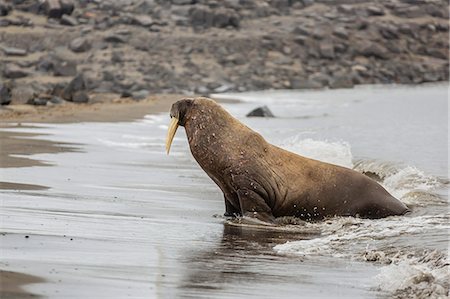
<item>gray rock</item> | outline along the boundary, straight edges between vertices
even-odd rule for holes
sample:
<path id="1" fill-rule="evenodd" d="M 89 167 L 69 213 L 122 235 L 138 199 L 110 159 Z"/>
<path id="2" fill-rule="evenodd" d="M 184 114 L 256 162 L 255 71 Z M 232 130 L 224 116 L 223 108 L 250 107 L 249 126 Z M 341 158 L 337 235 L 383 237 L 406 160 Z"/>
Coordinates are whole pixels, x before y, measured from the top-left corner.
<path id="1" fill-rule="evenodd" d="M 10 12 L 12 9 L 12 5 L 8 3 L 6 3 L 2 0 L 0 0 L 0 16 L 7 16 Z"/>
<path id="2" fill-rule="evenodd" d="M 53 72 L 54 76 L 72 76 L 76 75 L 77 71 L 77 65 L 74 61 L 68 60 L 57 60 L 53 62 Z"/>
<path id="3" fill-rule="evenodd" d="M 334 78 L 333 78 L 329 84 L 329 87 L 333 89 L 340 88 L 351 88 L 355 85 L 354 84 L 351 77 L 346 75 L 338 75 Z"/>
<path id="4" fill-rule="evenodd" d="M 300 79 L 295 78 L 290 80 L 290 84 L 292 89 L 317 89 L 325 87 L 323 86 L 325 85 L 320 82 L 312 79 L 304 79 L 300 78 Z"/>
<path id="5" fill-rule="evenodd" d="M 220 9 L 215 12 L 213 19 L 213 25 L 216 27 L 220 28 L 224 28 L 229 26 L 237 28 L 239 28 L 240 24 L 240 20 L 238 16 L 231 10 L 224 9 Z"/>
<path id="6" fill-rule="evenodd" d="M 293 33 L 297 35 L 302 35 L 309 36 L 311 33 L 311 29 L 306 27 L 302 25 L 298 25 L 300 26 L 296 26 L 292 32 Z"/>
<path id="7" fill-rule="evenodd" d="M 73 101 L 73 96 L 74 98 L 75 93 L 86 90 L 86 83 L 83 74 L 79 74 L 64 88 L 61 95 L 63 99 L 70 101 Z M 82 100 L 82 95 L 76 95 L 78 96 L 78 101 L 81 97 Z M 58 95 L 55 91 L 54 92 L 55 95 Z"/>
<path id="8" fill-rule="evenodd" d="M 357 50 L 362 55 L 368 57 L 373 57 L 383 59 L 387 59 L 389 55 L 388 56 L 388 51 L 381 45 L 377 43 L 367 43 Z"/>
<path id="9" fill-rule="evenodd" d="M 26 103 L 30 105 L 41 106 L 45 106 L 49 100 L 48 98 L 36 97 L 32 97 L 34 98 L 29 99 Z"/>
<path id="10" fill-rule="evenodd" d="M 26 77 L 30 74 L 29 72 L 18 67 L 17 65 L 13 64 L 6 64 L 3 70 L 3 74 L 5 78 L 15 79 L 20 78 Z"/>
<path id="11" fill-rule="evenodd" d="M 367 9 L 368 15 L 371 16 L 381 16 L 385 15 L 385 12 L 383 8 L 376 6 L 368 6 Z"/>
<path id="12" fill-rule="evenodd" d="M 209 8 L 203 7 L 199 7 L 195 6 L 191 11 L 191 25 L 195 28 L 207 28 L 212 27 L 214 18 L 214 13 Z"/>
<path id="13" fill-rule="evenodd" d="M 91 46 L 90 42 L 86 39 L 82 37 L 78 37 L 80 38 L 76 38 L 70 42 L 69 47 L 73 52 L 79 53 L 88 51 L 91 47 Z"/>
<path id="14" fill-rule="evenodd" d="M 131 93 L 131 97 L 135 100 L 141 100 L 146 99 L 149 95 L 150 94 L 148 90 L 143 89 Z"/>
<path id="15" fill-rule="evenodd" d="M 26 86 L 18 86 L 14 87 L 11 91 L 11 102 L 15 104 L 25 104 L 31 99 L 35 98 L 37 94 L 35 90 L 32 86 L 28 85 Z"/>
<path id="16" fill-rule="evenodd" d="M 185 5 L 194 4 L 194 0 L 171 0 L 172 4 L 179 5 Z"/>
<path id="17" fill-rule="evenodd" d="M 333 34 L 338 37 L 344 39 L 348 39 L 348 31 L 343 27 L 337 27 L 333 30 Z"/>
<path id="18" fill-rule="evenodd" d="M 384 25 L 380 25 L 380 26 L 378 29 L 380 33 L 384 38 L 389 39 L 397 39 L 398 37 L 398 31 L 397 27 L 391 24 L 382 24 Z"/>
<path id="19" fill-rule="evenodd" d="M 108 34 L 104 39 L 104 41 L 114 43 L 126 43 L 126 39 L 122 36 L 117 34 Z"/>
<path id="20" fill-rule="evenodd" d="M 61 98 L 57 96 L 52 96 L 50 99 L 50 103 L 55 104 L 63 104 L 65 101 Z"/>
<path id="21" fill-rule="evenodd" d="M 271 111 L 267 106 L 260 106 L 262 107 L 258 107 L 249 112 L 246 116 L 249 117 L 275 117 L 273 113 Z"/>
<path id="22" fill-rule="evenodd" d="M 1 82 L 0 83 L 0 105 L 9 105 L 11 102 L 11 90 L 10 86 Z"/>
<path id="23" fill-rule="evenodd" d="M 132 15 L 131 22 L 132 24 L 144 27 L 149 27 L 153 25 L 155 23 L 151 17 L 147 15 L 134 15 L 133 17 Z"/>
<path id="24" fill-rule="evenodd" d="M 77 26 L 78 24 L 78 23 L 77 19 L 71 16 L 65 14 L 61 16 L 60 23 L 61 25 L 72 26 Z"/>
<path id="25" fill-rule="evenodd" d="M 43 4 L 44 11 L 45 11 L 47 16 L 50 18 L 55 18 L 60 19 L 63 14 L 63 9 L 59 0 L 45 0 Z"/>
<path id="26" fill-rule="evenodd" d="M 10 47 L 1 47 L 2 50 L 5 55 L 10 56 L 26 56 L 27 54 L 27 50 L 18 48 Z"/>
<path id="27" fill-rule="evenodd" d="M 319 50 L 322 58 L 333 59 L 335 56 L 334 47 L 332 43 L 328 40 L 324 41 L 319 44 Z"/>
<path id="28" fill-rule="evenodd" d="M 72 102 L 77 103 L 87 103 L 89 100 L 89 95 L 84 91 L 77 91 L 73 93 L 72 98 L 71 97 Z"/>

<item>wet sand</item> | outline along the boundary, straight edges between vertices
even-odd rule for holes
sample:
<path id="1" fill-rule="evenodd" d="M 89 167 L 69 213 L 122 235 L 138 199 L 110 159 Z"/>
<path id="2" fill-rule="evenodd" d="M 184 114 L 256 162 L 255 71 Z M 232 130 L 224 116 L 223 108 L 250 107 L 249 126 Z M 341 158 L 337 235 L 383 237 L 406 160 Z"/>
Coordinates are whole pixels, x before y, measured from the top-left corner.
<path id="1" fill-rule="evenodd" d="M 41 298 L 41 296 L 27 292 L 22 289 L 22 286 L 27 284 L 45 282 L 42 278 L 22 273 L 7 271 L 0 270 L 0 298 L 5 299 L 14 299 L 37 298 Z"/>
<path id="2" fill-rule="evenodd" d="M 308 231 L 318 230 L 321 234 L 283 233 L 228 225 L 222 217 L 211 215 L 223 213 L 223 199 L 220 191 L 191 158 L 182 129 L 176 136 L 170 157 L 164 153 L 164 142 L 167 126 L 167 114 L 149 115 L 132 122 L 63 123 L 51 124 L 34 123 L 3 130 L 26 138 L 74 147 L 75 151 L 47 154 L 39 153 L 29 158 L 54 166 L 2 169 L 6 189 L 1 190 L 2 208 L 0 215 L 4 234 L 0 235 L 4 260 L 0 264 L 1 269 L 42 277 L 46 283 L 32 283 L 22 286 L 25 291 L 51 298 L 95 298 L 99 294 L 111 298 L 241 298 L 276 298 L 282 289 L 285 298 L 309 297 L 374 298 L 388 296 L 398 289 L 403 290 L 402 279 L 417 267 L 405 258 L 411 254 L 417 257 L 417 266 L 436 277 L 433 283 L 419 290 L 446 287 L 444 268 L 421 263 L 423 248 L 441 251 L 449 244 L 445 233 L 448 225 L 446 197 L 407 196 L 418 189 L 433 196 L 433 186 L 441 188 L 435 178 L 422 175 L 419 170 L 403 168 L 391 173 L 392 164 L 383 161 L 403 161 L 392 154 L 381 155 L 416 139 L 406 138 L 395 144 L 384 141 L 377 145 L 377 153 L 372 152 L 371 138 L 361 138 L 356 127 L 345 125 L 347 107 L 360 112 L 355 114 L 367 121 L 363 111 L 373 111 L 372 106 L 383 101 L 355 101 L 344 96 L 346 103 L 333 98 L 329 105 L 339 105 L 332 110 L 319 99 L 297 103 L 293 106 L 283 102 L 273 109 L 280 117 L 273 119 L 243 119 L 270 139 L 291 137 L 295 134 L 304 134 L 293 145 L 301 145 L 322 158 L 337 155 L 337 160 L 352 165 L 353 158 L 350 148 L 341 143 L 305 140 L 305 132 L 315 127 L 332 136 L 342 135 L 354 145 L 368 142 L 367 146 L 355 150 L 357 157 L 382 158 L 379 164 L 367 159 L 356 165 L 364 171 L 370 171 L 392 179 L 385 182 L 399 196 L 415 207 L 413 215 L 372 221 L 354 218 L 337 219 L 306 225 Z M 240 119 L 255 104 L 226 105 Z M 393 265 L 368 263 L 376 254 L 385 255 Z M 385 120 L 364 127 L 366 131 L 387 134 L 387 128 L 377 131 L 380 123 L 389 123 Z M 416 164 L 425 159 L 423 165 L 432 165 L 424 153 L 411 158 Z M 322 109 L 330 110 L 336 118 L 324 117 Z M 381 270 L 387 277 L 379 283 L 376 279 Z M 409 127 L 399 126 L 396 131 L 409 132 Z M 319 116 L 310 118 L 294 118 L 303 114 Z M 417 154 L 428 147 L 414 147 Z M 386 285 L 384 281 L 397 282 L 395 286 Z M 37 190 L 38 186 L 47 186 L 49 190 Z M 343 124 L 339 127 L 331 126 L 340 120 Z M 400 263 L 395 257 L 400 249 Z M 391 98 L 388 105 L 392 111 L 393 103 Z M 430 160 L 439 162 L 439 155 Z M 23 185 L 10 186 L 12 181 Z M 407 125 L 411 120 L 402 118 Z M 439 167 L 433 174 L 440 174 Z"/>
<path id="3" fill-rule="evenodd" d="M 62 123 L 85 122 L 110 122 L 131 121 L 142 117 L 147 114 L 168 111 L 172 102 L 183 97 L 182 95 L 160 95 L 138 102 L 131 100 L 116 100 L 109 103 L 79 104 L 66 104 L 62 106 L 46 107 L 38 107 L 27 105 L 15 105 L 4 107 L 0 110 L 0 127 L 7 128 L 32 128 L 32 123 Z M 11 131 L 0 131 L 0 168 L 43 166 L 52 166 L 49 163 L 26 157 L 30 155 L 46 153 L 51 154 L 77 151 L 77 145 L 61 142 L 55 142 L 38 138 L 43 134 L 26 133 Z M 38 277 L 20 273 L 5 271 L 0 271 L 0 278 L 1 287 L 0 292 L 0 298 L 6 299 L 38 298 L 41 297 L 24 291 L 21 286 L 27 284 L 45 281 Z M 7 177 L 0 176 L 0 190 L 22 191 L 41 190 L 47 190 L 48 186 L 10 182 Z"/>

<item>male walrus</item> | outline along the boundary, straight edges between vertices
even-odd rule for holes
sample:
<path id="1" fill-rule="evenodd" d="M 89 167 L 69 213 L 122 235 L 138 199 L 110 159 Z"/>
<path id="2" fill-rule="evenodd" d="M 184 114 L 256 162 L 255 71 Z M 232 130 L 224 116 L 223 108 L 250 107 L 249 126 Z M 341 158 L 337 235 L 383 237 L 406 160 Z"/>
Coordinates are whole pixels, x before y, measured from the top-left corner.
<path id="1" fill-rule="evenodd" d="M 202 98 L 184 99 L 173 104 L 170 112 L 171 120 L 167 135 L 166 148 L 168 154 L 178 126 L 184 126 L 192 154 L 201 167 L 223 191 L 227 216 L 242 216 L 253 217 L 266 222 L 273 222 L 277 216 L 294 216 L 307 220 L 316 220 L 332 216 L 358 216 L 368 218 L 379 218 L 388 216 L 405 214 L 408 210 L 406 206 L 387 192 L 383 187 L 369 177 L 350 169 L 306 158 L 267 143 L 263 137 L 246 126 L 232 116 L 212 99 Z"/>

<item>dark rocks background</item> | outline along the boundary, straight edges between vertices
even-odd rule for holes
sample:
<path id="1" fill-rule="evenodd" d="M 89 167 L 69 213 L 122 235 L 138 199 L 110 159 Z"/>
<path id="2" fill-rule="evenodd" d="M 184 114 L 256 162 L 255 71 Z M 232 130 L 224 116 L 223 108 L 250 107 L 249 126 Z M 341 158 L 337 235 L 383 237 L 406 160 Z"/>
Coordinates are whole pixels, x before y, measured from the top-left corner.
<path id="1" fill-rule="evenodd" d="M 359 84 L 417 84 L 425 82 L 448 81 L 449 77 L 449 5 L 447 0 L 384 0 L 376 1 L 354 0 L 109 0 L 44 0 L 0 0 L 0 101 L 1 105 L 27 103 L 37 105 L 53 105 L 67 101 L 89 103 L 92 93 L 113 93 L 138 100 L 154 93 L 169 93 L 204 94 L 231 91 L 244 91 L 265 89 L 346 88 Z"/>

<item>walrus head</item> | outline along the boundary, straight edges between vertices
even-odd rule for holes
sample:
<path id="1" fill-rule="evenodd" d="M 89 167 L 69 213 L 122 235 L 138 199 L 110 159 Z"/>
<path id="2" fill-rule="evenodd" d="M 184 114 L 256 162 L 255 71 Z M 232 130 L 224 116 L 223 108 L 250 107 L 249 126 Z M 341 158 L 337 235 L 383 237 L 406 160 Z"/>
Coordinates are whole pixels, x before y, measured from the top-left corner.
<path id="1" fill-rule="evenodd" d="M 170 148 L 174 137 L 177 130 L 178 126 L 184 126 L 187 118 L 188 113 L 193 104 L 194 99 L 185 99 L 178 101 L 172 105 L 170 112 L 171 121 L 169 125 L 168 132 L 166 140 L 166 151 L 169 155 Z"/>

